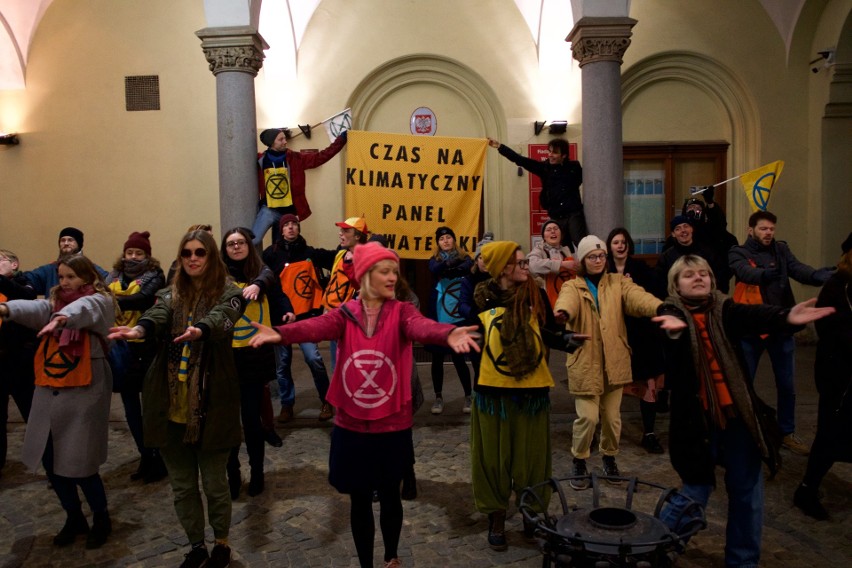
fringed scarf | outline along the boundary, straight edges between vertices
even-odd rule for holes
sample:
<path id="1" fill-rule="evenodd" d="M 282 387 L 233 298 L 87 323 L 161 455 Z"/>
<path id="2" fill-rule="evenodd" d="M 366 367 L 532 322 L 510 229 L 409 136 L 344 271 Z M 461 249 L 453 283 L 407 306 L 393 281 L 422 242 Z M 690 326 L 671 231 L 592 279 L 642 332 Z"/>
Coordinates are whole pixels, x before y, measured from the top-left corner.
<path id="1" fill-rule="evenodd" d="M 500 331 L 500 337 L 506 362 L 516 381 L 522 380 L 537 368 L 537 361 L 530 354 L 538 352 L 540 345 L 535 332 L 530 324 L 531 308 L 530 286 L 514 287 L 504 291 L 493 278 L 477 285 L 474 292 L 474 302 L 481 308 L 488 306 L 505 306 L 505 310 Z"/>
<path id="2" fill-rule="evenodd" d="M 54 336 L 58 338 L 59 351 L 66 355 L 74 357 L 81 357 L 84 353 L 84 339 L 87 332 L 84 330 L 62 327 L 61 330 L 54 331 Z M 74 291 L 68 291 L 61 289 L 57 290 L 53 308 L 54 313 L 58 312 L 68 305 L 83 297 L 90 296 L 98 293 L 91 284 L 87 284 Z"/>
<path id="3" fill-rule="evenodd" d="M 208 384 L 204 377 L 206 373 L 206 351 L 204 342 L 197 341 L 191 342 L 187 341 L 179 344 L 170 341 L 168 359 L 168 381 L 170 393 L 178 392 L 178 382 L 188 382 L 187 396 L 188 418 L 183 442 L 191 446 L 200 442 L 206 410 Z M 181 298 L 173 308 L 173 314 L 171 326 L 171 337 L 173 338 L 183 334 L 188 326 L 203 319 L 209 312 L 212 306 L 202 294 L 192 308 Z"/>

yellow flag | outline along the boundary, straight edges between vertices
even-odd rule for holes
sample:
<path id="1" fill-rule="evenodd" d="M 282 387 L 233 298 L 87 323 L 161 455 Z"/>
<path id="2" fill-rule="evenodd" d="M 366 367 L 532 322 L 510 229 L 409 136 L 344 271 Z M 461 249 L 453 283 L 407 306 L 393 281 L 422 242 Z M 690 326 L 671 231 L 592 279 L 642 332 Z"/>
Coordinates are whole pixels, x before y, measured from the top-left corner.
<path id="1" fill-rule="evenodd" d="M 784 166 L 784 161 L 776 161 L 746 173 L 740 176 L 740 180 L 742 184 L 747 198 L 754 212 L 759 210 L 766 211 L 770 197 L 771 189 L 776 182 L 782 171 Z"/>

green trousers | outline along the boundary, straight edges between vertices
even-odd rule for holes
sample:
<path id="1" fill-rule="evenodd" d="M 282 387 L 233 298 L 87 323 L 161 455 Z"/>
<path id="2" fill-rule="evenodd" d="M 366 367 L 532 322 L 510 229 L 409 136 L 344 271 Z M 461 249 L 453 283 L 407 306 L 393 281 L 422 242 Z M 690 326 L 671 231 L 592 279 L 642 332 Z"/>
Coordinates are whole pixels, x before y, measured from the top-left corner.
<path id="1" fill-rule="evenodd" d="M 507 509 L 512 491 L 516 491 L 516 500 L 520 498 L 520 493 L 527 487 L 548 480 L 552 474 L 552 463 L 550 433 L 550 411 L 547 405 L 533 414 L 522 408 L 509 396 L 493 397 L 476 393 L 477 400 L 472 409 L 470 438 L 471 450 L 471 474 L 475 505 L 478 511 L 486 514 Z M 538 512 L 547 508 L 551 491 L 549 486 L 538 493 L 544 507 L 532 507 Z"/>
<path id="2" fill-rule="evenodd" d="M 182 442 L 186 426 L 170 422 L 168 426 L 166 446 L 161 448 L 160 452 L 167 468 L 174 496 L 174 505 L 177 516 L 191 544 L 203 541 L 205 528 L 204 509 L 199 488 L 198 478 L 200 472 L 203 491 L 207 499 L 208 519 L 216 539 L 227 539 L 231 522 L 232 505 L 226 471 L 230 449 L 213 450 L 203 451 L 186 445 Z"/>

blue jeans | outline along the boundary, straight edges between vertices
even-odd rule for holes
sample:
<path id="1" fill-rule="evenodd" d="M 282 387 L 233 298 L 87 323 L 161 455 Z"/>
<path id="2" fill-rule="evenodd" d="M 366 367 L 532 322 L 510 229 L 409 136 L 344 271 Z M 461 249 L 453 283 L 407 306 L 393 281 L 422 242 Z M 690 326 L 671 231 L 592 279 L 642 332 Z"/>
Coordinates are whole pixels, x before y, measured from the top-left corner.
<path id="1" fill-rule="evenodd" d="M 278 359 L 276 372 L 280 395 L 281 405 L 293 406 L 295 399 L 295 388 L 291 368 L 293 349 L 291 345 L 276 345 L 275 349 Z M 312 374 L 315 386 L 322 402 L 324 403 L 329 386 L 329 378 L 323 360 L 316 343 L 299 343 L 305 362 L 308 366 Z"/>
<path id="2" fill-rule="evenodd" d="M 759 361 L 764 350 L 768 351 L 775 378 L 777 394 L 777 417 L 781 433 L 786 436 L 795 432 L 795 408 L 796 398 L 794 380 L 794 364 L 795 342 L 794 337 L 786 335 L 770 334 L 765 340 L 758 337 L 743 339 L 741 343 L 750 379 L 753 383 Z"/>
<path id="3" fill-rule="evenodd" d="M 762 466 L 759 449 L 741 420 L 730 418 L 724 431 L 714 433 L 711 437 L 711 447 L 716 463 L 725 467 L 725 484 L 728 497 L 728 508 L 726 532 L 725 561 L 727 567 L 757 567 L 760 559 L 764 501 Z M 688 515 L 681 516 L 688 502 L 682 495 L 706 507 L 714 485 L 684 484 L 680 494 L 673 497 L 671 503 L 661 512 L 661 520 L 675 532 L 692 518 Z"/>
<path id="4" fill-rule="evenodd" d="M 281 238 L 280 232 L 278 228 L 278 224 L 283 214 L 269 208 L 263 204 L 257 214 L 251 229 L 252 232 L 255 236 L 252 242 L 255 246 L 260 245 L 266 232 L 272 227 L 273 229 L 273 235 L 272 239 L 274 243 Z"/>

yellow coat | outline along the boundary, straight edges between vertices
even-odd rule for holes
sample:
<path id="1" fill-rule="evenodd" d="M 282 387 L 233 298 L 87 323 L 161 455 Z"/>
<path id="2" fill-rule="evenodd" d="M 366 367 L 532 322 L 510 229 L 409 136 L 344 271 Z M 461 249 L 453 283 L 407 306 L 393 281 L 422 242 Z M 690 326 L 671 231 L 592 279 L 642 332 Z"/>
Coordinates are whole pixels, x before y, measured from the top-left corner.
<path id="1" fill-rule="evenodd" d="M 661 301 L 623 275 L 607 273 L 599 281 L 598 290 L 599 311 L 585 278 L 579 277 L 563 284 L 553 310 L 568 313 L 567 328 L 577 333 L 589 335 L 590 339 L 567 358 L 569 391 L 576 395 L 602 395 L 604 390 L 604 376 L 612 387 L 632 382 L 630 351 L 628 343 L 624 315 L 639 317 L 653 317 Z"/>

